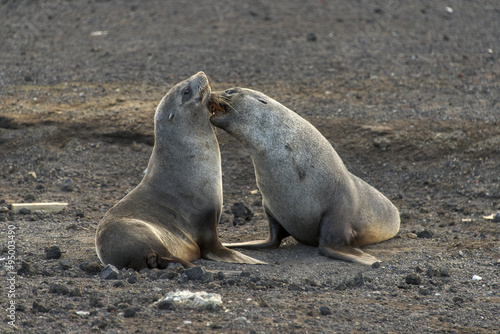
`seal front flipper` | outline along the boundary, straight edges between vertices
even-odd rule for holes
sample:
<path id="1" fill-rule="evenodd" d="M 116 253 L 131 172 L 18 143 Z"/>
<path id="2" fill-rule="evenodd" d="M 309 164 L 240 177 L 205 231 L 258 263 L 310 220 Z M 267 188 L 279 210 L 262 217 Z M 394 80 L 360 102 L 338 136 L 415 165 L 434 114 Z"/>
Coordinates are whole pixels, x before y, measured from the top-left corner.
<path id="1" fill-rule="evenodd" d="M 257 264 L 266 264 L 268 263 L 253 258 L 245 255 L 239 252 L 227 248 L 222 246 L 217 249 L 210 250 L 205 253 L 202 252 L 202 258 L 210 260 L 233 263 Z"/>
<path id="2" fill-rule="evenodd" d="M 364 252 L 360 249 L 345 245 L 320 245 L 319 248 L 320 254 L 327 257 L 351 262 L 355 262 L 367 265 L 371 265 L 376 262 L 382 262 L 370 254 Z"/>
<path id="3" fill-rule="evenodd" d="M 275 249 L 279 247 L 282 240 L 290 235 L 275 218 L 266 211 L 265 211 L 269 226 L 269 238 L 266 240 L 257 240 L 245 242 L 228 244 L 223 244 L 223 246 L 233 248 L 259 249 Z"/>

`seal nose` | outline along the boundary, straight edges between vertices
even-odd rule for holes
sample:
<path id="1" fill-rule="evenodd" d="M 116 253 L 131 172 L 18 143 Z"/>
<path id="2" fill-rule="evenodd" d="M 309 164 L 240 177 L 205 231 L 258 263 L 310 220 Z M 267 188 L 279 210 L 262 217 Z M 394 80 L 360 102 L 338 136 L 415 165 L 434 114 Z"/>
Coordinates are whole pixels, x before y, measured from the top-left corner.
<path id="1" fill-rule="evenodd" d="M 203 71 L 199 71 L 198 73 L 193 76 L 197 77 L 195 76 L 201 76 L 205 78 L 207 77 L 205 73 Z"/>

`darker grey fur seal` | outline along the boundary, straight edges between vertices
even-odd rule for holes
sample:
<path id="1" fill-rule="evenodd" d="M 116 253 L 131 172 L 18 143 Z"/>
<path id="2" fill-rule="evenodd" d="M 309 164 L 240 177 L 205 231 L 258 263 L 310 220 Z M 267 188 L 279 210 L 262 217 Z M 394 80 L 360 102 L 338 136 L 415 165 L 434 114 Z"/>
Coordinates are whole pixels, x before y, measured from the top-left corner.
<path id="1" fill-rule="evenodd" d="M 302 243 L 319 247 L 320 253 L 328 257 L 367 264 L 371 264 L 380 260 L 360 250 L 360 246 L 371 244 L 389 239 L 397 234 L 400 224 L 400 217 L 397 208 L 380 192 L 359 178 L 349 172 L 336 152 L 326 138 L 311 124 L 294 112 L 262 93 L 245 88 L 232 88 L 224 92 L 212 93 L 210 105 L 213 115 L 210 119 L 213 125 L 221 128 L 239 140 L 250 154 L 254 165 L 257 185 L 262 195 L 262 202 L 269 224 L 270 234 L 268 239 L 225 245 L 229 247 L 258 248 L 275 248 L 279 246 L 282 239 L 290 235 Z"/>
<path id="2" fill-rule="evenodd" d="M 220 153 L 213 126 L 209 122 L 210 113 L 207 106 L 211 90 L 207 78 L 202 71 L 190 78 L 177 84 L 167 93 L 158 106 L 155 115 L 155 143 L 144 178 L 139 185 L 108 211 L 100 222 L 96 234 L 96 249 L 99 257 L 104 264 L 111 264 L 119 268 L 165 268 L 169 262 L 178 262 L 187 267 L 192 266 L 191 261 L 201 258 L 227 262 L 257 264 L 262 262 L 222 246 L 217 235 L 217 228 L 222 208 L 222 183 Z"/>

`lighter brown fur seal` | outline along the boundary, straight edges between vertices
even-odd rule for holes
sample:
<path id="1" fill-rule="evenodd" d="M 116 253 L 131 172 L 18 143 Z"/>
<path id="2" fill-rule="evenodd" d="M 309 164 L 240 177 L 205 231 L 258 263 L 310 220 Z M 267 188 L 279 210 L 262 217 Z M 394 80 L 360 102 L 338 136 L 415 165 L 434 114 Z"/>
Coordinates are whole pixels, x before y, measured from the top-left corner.
<path id="1" fill-rule="evenodd" d="M 192 266 L 191 261 L 201 258 L 226 262 L 258 264 L 262 262 L 225 247 L 220 243 L 217 233 L 217 228 L 222 209 L 222 181 L 219 149 L 213 126 L 209 122 L 210 113 L 207 107 L 210 91 L 209 81 L 202 71 L 190 78 L 176 85 L 167 93 L 158 106 L 155 115 L 155 143 L 144 178 L 139 185 L 108 211 L 100 222 L 96 232 L 96 251 L 103 264 L 111 264 L 119 268 L 132 268 L 138 270 L 145 268 L 165 268 L 169 262 L 177 262 L 187 267 Z"/>

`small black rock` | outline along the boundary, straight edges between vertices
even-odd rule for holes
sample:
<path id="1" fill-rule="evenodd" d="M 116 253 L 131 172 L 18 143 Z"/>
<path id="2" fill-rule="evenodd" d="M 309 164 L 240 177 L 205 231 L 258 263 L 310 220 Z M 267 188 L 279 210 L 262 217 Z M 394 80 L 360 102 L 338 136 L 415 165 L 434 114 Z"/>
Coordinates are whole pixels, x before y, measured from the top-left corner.
<path id="1" fill-rule="evenodd" d="M 19 211 L 20 214 L 24 214 L 28 215 L 26 214 L 31 214 L 31 210 L 25 208 L 21 208 Z"/>
<path id="2" fill-rule="evenodd" d="M 313 33 L 308 33 L 306 37 L 307 41 L 311 42 L 315 42 L 317 39 L 316 35 Z"/>
<path id="3" fill-rule="evenodd" d="M 80 288 L 75 288 L 73 289 L 69 292 L 69 296 L 72 297 L 82 297 L 82 293 Z"/>
<path id="4" fill-rule="evenodd" d="M 92 275 L 100 272 L 102 268 L 100 264 L 96 262 L 90 262 L 92 263 L 87 263 L 83 264 L 83 268 L 81 268 L 89 274 L 93 274 Z"/>
<path id="5" fill-rule="evenodd" d="M 161 310 L 175 310 L 176 308 L 175 304 L 171 301 L 164 300 L 159 302 L 158 301 L 157 308 Z"/>
<path id="6" fill-rule="evenodd" d="M 414 273 L 410 273 L 405 277 L 405 281 L 407 284 L 416 285 L 420 285 L 422 281 L 420 276 L 418 274 Z"/>
<path id="7" fill-rule="evenodd" d="M 238 218 L 245 219 L 243 220 L 249 221 L 253 218 L 254 214 L 244 203 L 240 202 L 236 202 L 231 208 L 231 212 L 233 213 L 235 219 Z"/>
<path id="8" fill-rule="evenodd" d="M 321 306 L 320 309 L 320 314 L 325 316 L 328 315 L 332 314 L 332 313 L 329 307 L 325 306 Z"/>
<path id="9" fill-rule="evenodd" d="M 68 287 L 62 284 L 52 283 L 51 283 L 49 287 L 49 293 L 60 294 L 65 295 L 70 293 L 70 291 Z"/>
<path id="10" fill-rule="evenodd" d="M 124 310 L 124 317 L 126 318 L 130 318 L 135 316 L 138 310 L 138 308 L 134 307 L 129 307 Z"/>
<path id="11" fill-rule="evenodd" d="M 31 276 L 35 275 L 35 271 L 30 263 L 29 263 L 25 261 L 21 261 L 21 267 L 17 272 L 17 274 L 25 276 Z"/>
<path id="12" fill-rule="evenodd" d="M 61 257 L 62 253 L 59 247 L 57 246 L 53 246 L 51 247 L 46 249 L 45 251 L 46 255 L 46 259 L 58 259 Z"/>
<path id="13" fill-rule="evenodd" d="M 61 269 L 66 270 L 71 269 L 72 265 L 68 263 L 70 262 L 64 261 L 60 261 L 59 264 L 61 268 Z"/>
<path id="14" fill-rule="evenodd" d="M 433 237 L 433 233 L 432 231 L 424 230 L 425 231 L 418 232 L 416 233 L 419 238 L 424 238 L 429 239 Z"/>
<path id="15" fill-rule="evenodd" d="M 36 301 L 34 301 L 33 304 L 32 311 L 35 312 L 39 312 L 46 313 L 50 311 L 50 309 L 48 308 Z"/>
<path id="16" fill-rule="evenodd" d="M 200 266 L 196 266 L 191 268 L 185 269 L 183 273 L 187 276 L 188 280 L 200 280 L 202 279 L 204 274 L 205 274 L 205 270 Z"/>

